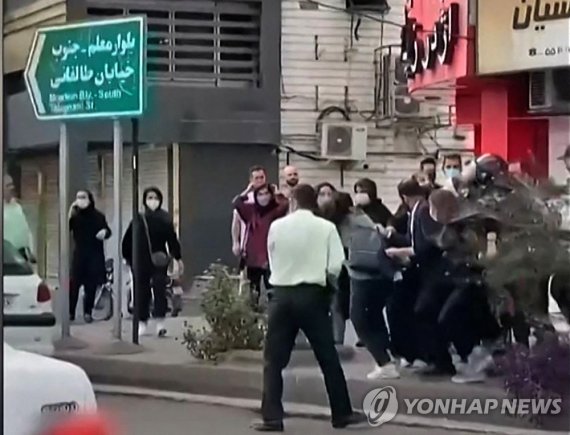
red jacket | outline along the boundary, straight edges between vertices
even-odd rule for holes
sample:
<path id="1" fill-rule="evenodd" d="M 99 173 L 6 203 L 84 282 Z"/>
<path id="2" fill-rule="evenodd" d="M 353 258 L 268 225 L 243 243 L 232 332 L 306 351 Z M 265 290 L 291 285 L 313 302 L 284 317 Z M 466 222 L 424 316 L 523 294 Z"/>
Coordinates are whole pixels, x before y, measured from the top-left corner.
<path id="1" fill-rule="evenodd" d="M 241 218 L 247 224 L 247 240 L 245 248 L 245 258 L 246 266 L 267 269 L 269 268 L 268 261 L 267 242 L 269 229 L 272 223 L 277 219 L 286 215 L 288 210 L 288 201 L 281 195 L 276 195 L 276 202 L 271 209 L 264 212 L 259 206 L 254 203 L 246 203 L 244 198 L 238 197 L 234 202 L 234 206 Z"/>

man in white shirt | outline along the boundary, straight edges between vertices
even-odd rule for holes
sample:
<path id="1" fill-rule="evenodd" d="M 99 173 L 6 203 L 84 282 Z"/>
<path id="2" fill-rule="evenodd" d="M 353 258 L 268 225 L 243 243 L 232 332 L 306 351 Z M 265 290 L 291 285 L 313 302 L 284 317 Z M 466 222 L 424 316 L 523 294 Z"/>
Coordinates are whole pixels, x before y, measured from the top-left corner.
<path id="1" fill-rule="evenodd" d="M 299 184 L 292 192 L 290 214 L 274 222 L 270 228 L 268 238 L 268 250 L 271 275 L 269 281 L 274 288 L 268 311 L 268 326 L 264 351 L 264 381 L 262 403 L 262 420 L 253 424 L 254 430 L 283 432 L 283 415 L 282 398 L 283 386 L 282 371 L 288 364 L 298 331 L 303 331 L 312 347 L 323 374 L 331 408 L 332 424 L 334 428 L 342 428 L 360 422 L 353 412 L 343 371 L 335 347 L 329 311 L 331 296 L 327 291 L 327 281 L 336 279 L 340 273 L 345 258 L 342 243 L 334 224 L 315 216 L 312 211 L 316 209 L 316 193 L 310 185 Z"/>

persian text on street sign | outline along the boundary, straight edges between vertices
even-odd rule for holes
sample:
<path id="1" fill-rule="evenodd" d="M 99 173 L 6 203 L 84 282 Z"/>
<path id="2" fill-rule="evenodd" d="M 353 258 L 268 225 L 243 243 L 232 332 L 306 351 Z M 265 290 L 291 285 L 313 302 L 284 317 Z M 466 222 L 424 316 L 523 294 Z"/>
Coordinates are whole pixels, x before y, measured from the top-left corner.
<path id="1" fill-rule="evenodd" d="M 39 119 L 75 119 L 101 117 L 138 116 L 143 114 L 146 88 L 145 79 L 146 74 L 145 53 L 146 24 L 143 17 L 131 17 L 122 19 L 88 22 L 39 29 L 36 34 L 25 73 L 26 81 L 36 114 Z"/>

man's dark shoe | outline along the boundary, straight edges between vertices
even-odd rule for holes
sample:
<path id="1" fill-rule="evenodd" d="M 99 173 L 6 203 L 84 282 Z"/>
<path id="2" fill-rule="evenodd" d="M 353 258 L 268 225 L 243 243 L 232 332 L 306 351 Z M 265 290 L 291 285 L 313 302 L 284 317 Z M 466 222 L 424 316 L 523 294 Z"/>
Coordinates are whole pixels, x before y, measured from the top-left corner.
<path id="1" fill-rule="evenodd" d="M 457 373 L 453 366 L 443 367 L 431 365 L 423 369 L 416 371 L 420 376 L 427 377 L 449 376 L 453 376 Z"/>
<path id="2" fill-rule="evenodd" d="M 85 323 L 89 324 L 93 322 L 93 319 L 91 314 L 86 314 L 85 313 L 84 318 Z"/>
<path id="3" fill-rule="evenodd" d="M 271 421 L 257 420 L 251 423 L 250 427 L 256 431 L 263 432 L 284 432 L 284 426 L 282 421 Z"/>
<path id="4" fill-rule="evenodd" d="M 341 419 L 335 420 L 332 423 L 333 428 L 338 429 L 343 429 L 349 426 L 353 426 L 365 423 L 367 421 L 365 415 L 354 413 Z"/>

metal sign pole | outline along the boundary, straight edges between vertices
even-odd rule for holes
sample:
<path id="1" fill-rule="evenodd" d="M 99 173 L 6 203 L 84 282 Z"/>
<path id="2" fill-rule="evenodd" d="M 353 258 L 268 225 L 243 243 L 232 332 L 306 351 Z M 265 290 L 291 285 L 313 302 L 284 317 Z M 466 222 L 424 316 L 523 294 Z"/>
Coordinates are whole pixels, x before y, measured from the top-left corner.
<path id="1" fill-rule="evenodd" d="M 0 4 L 0 35 L 2 35 L 2 39 L 0 42 L 0 72 L 2 75 L 2 80 L 0 80 L 0 180 L 2 180 L 2 201 L 0 201 L 0 233 L 2 236 L 2 240 L 4 240 L 4 175 L 4 127 L 5 123 L 4 108 L 4 88 L 3 84 L 4 80 L 4 52 L 3 48 L 4 22 L 4 7 L 3 0 Z M 4 293 L 3 278 L 4 274 L 3 261 L 3 246 L 0 250 L 0 301 L 2 305 L 2 309 L 0 312 L 0 337 L 3 343 L 3 329 L 4 321 L 3 317 L 4 305 Z M 0 356 L 3 362 L 3 345 L 0 351 Z"/>
<path id="2" fill-rule="evenodd" d="M 113 255 L 114 260 L 113 279 L 113 292 L 115 301 L 114 308 L 115 324 L 114 337 L 118 340 L 122 339 L 122 296 L 123 285 L 121 241 L 122 239 L 122 187 L 123 165 L 123 141 L 121 124 L 119 120 L 114 120 L 113 125 L 113 166 L 114 188 L 114 213 L 115 217 L 114 228 L 114 232 L 116 239 Z"/>
<path id="3" fill-rule="evenodd" d="M 70 337 L 69 293 L 70 289 L 70 245 L 69 243 L 70 237 L 68 217 L 69 199 L 69 149 L 67 124 L 63 121 L 60 125 L 59 164 L 59 261 L 59 291 L 58 291 L 60 303 L 59 305 L 61 318 L 61 335 L 62 340 Z"/>
<path id="4" fill-rule="evenodd" d="M 139 128 L 138 119 L 132 118 L 132 157 L 131 161 L 132 169 L 132 215 L 133 219 L 132 234 L 132 274 L 133 278 L 132 283 L 133 305 L 133 321 L 132 340 L 134 344 L 139 344 L 139 333 L 138 335 L 140 299 L 139 294 L 140 288 L 138 280 L 139 272 L 139 252 L 140 220 L 138 217 L 139 203 L 139 197 L 138 193 L 139 189 L 138 170 L 139 156 L 138 145 Z"/>

